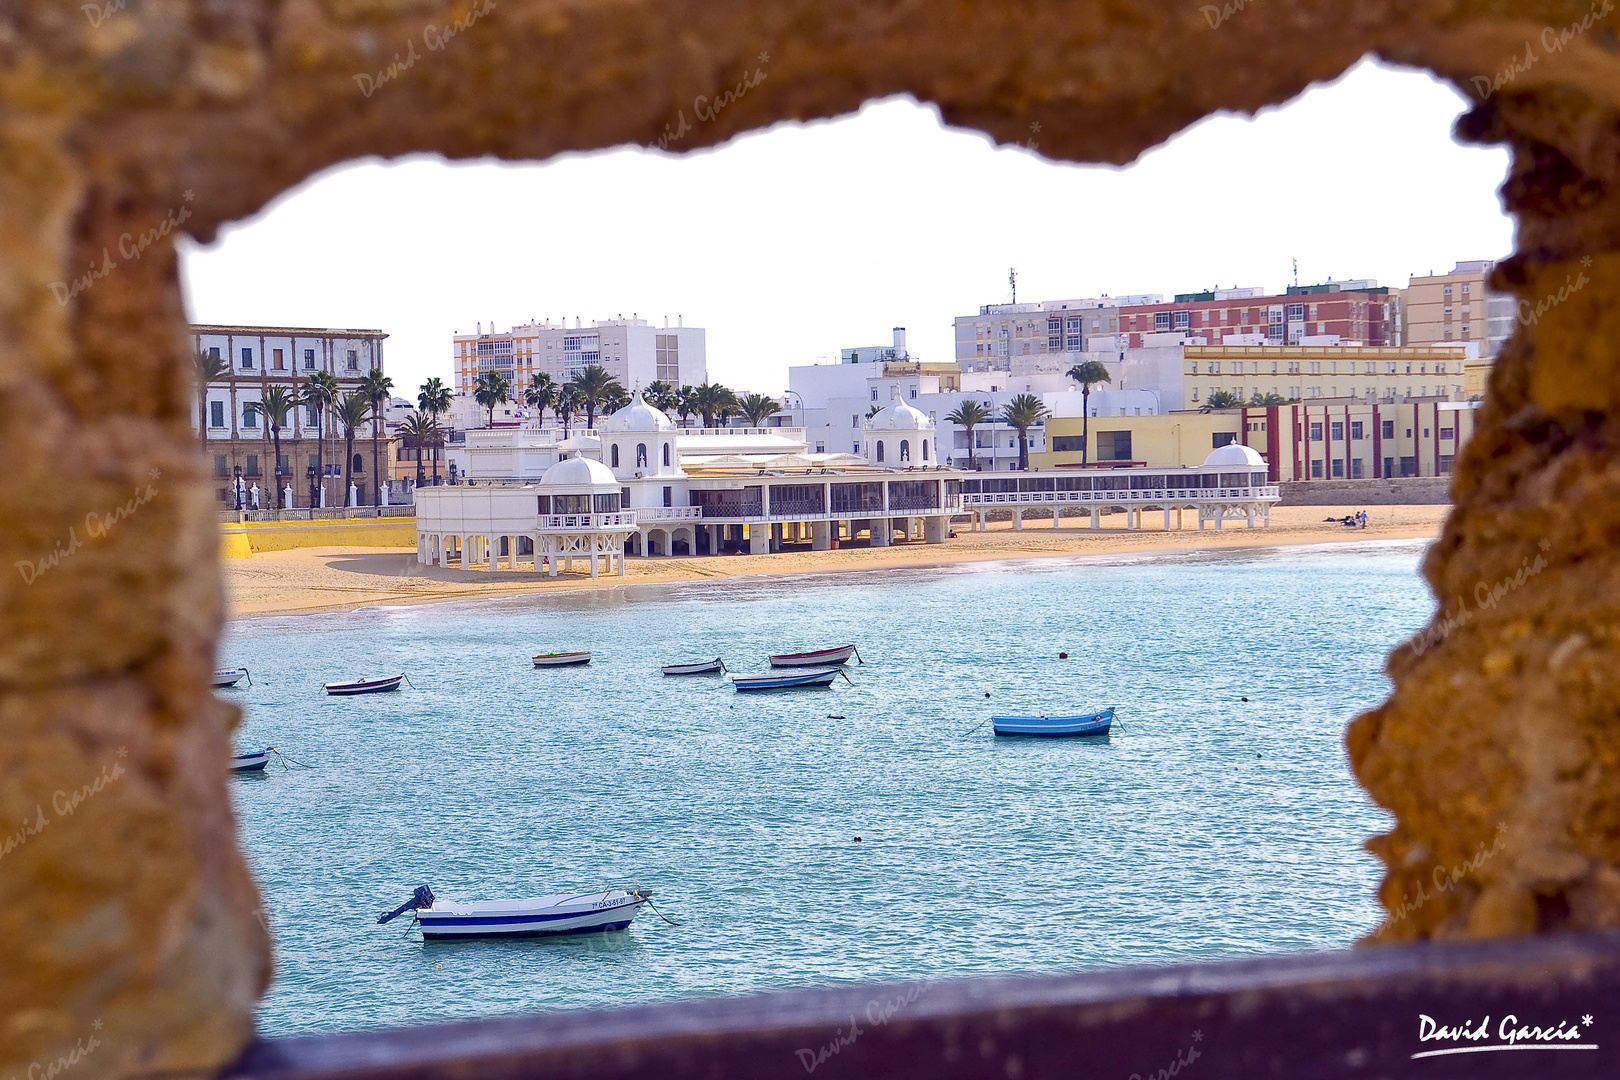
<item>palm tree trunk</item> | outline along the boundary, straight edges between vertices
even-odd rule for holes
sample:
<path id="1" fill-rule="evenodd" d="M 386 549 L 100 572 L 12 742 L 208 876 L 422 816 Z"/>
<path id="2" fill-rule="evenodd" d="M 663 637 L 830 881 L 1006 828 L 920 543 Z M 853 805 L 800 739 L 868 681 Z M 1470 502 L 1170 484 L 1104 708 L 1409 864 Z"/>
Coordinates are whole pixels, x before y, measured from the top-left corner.
<path id="1" fill-rule="evenodd" d="M 1082 452 L 1082 465 L 1088 463 L 1089 440 L 1089 385 L 1083 385 L 1083 429 Z"/>
<path id="2" fill-rule="evenodd" d="M 379 485 L 383 484 L 383 479 L 380 468 L 380 422 L 374 419 L 373 445 L 374 471 L 375 483 Z M 380 505 L 380 498 L 374 493 L 374 505 Z"/>
<path id="3" fill-rule="evenodd" d="M 1019 471 L 1028 471 L 1028 449 L 1027 433 L 1025 429 L 1020 429 L 1019 434 Z"/>
<path id="4" fill-rule="evenodd" d="M 280 449 L 280 430 L 279 426 L 272 425 L 272 436 L 274 457 L 270 470 L 273 485 L 277 486 L 274 496 L 275 505 L 277 509 L 286 509 L 283 505 L 282 493 L 279 489 Z"/>

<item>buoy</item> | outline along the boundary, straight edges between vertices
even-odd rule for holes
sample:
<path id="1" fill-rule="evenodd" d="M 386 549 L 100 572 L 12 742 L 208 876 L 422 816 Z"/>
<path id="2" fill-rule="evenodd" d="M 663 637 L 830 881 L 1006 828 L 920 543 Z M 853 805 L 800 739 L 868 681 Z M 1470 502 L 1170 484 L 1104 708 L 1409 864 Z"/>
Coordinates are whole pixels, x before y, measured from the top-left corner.
<path id="1" fill-rule="evenodd" d="M 1250 700 L 1245 696 L 1241 698 L 1241 701 L 1246 703 Z"/>
<path id="2" fill-rule="evenodd" d="M 862 842 L 862 838 L 860 836 L 856 836 L 854 839 L 856 843 Z"/>
<path id="3" fill-rule="evenodd" d="M 1068 654 L 1065 650 L 1059 653 L 1059 658 L 1063 660 L 1068 659 Z"/>
<path id="4" fill-rule="evenodd" d="M 985 697 L 988 698 L 991 696 L 989 691 L 985 692 Z"/>

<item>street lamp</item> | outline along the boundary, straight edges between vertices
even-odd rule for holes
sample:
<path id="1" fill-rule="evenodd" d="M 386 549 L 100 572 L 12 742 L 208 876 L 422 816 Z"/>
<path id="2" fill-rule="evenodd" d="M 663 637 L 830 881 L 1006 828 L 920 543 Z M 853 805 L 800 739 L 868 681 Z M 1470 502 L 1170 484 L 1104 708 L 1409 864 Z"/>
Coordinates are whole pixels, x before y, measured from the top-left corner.
<path id="1" fill-rule="evenodd" d="M 235 499 L 235 509 L 240 512 L 244 507 L 243 492 L 243 477 L 241 465 L 237 465 L 234 469 L 234 477 L 233 488 Z"/>
<path id="2" fill-rule="evenodd" d="M 310 508 L 312 515 L 314 510 L 318 505 L 318 500 L 316 480 L 316 469 L 314 465 L 309 465 L 307 472 L 307 479 L 309 491 L 310 504 Z"/>

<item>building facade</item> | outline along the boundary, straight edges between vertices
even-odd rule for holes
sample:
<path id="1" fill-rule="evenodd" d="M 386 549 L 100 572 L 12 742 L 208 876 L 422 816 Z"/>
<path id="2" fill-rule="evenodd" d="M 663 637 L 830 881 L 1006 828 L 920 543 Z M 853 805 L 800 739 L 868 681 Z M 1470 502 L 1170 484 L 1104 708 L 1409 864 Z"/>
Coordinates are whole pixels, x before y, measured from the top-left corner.
<path id="1" fill-rule="evenodd" d="M 1435 345 L 1453 342 L 1478 343 L 1482 357 L 1494 359 L 1512 333 L 1515 321 L 1515 301 L 1511 296 L 1490 291 L 1487 284 L 1495 264 L 1490 261 L 1465 261 L 1456 263 L 1452 273 L 1412 277 L 1407 292 L 1406 343 L 1412 345 Z"/>
<path id="2" fill-rule="evenodd" d="M 1047 420 L 1047 451 L 1030 456 L 1032 471 L 1071 471 L 1086 467 L 1108 469 L 1130 464 L 1150 468 L 1185 468 L 1213 450 L 1235 443 L 1253 449 L 1266 465 L 1268 482 L 1444 476 L 1451 474 L 1457 454 L 1474 431 L 1477 403 L 1431 399 L 1393 402 L 1340 400 L 1302 401 L 1282 405 L 1138 417 L 1101 417 L 1090 420 L 1088 434 L 1079 417 Z"/>
<path id="3" fill-rule="evenodd" d="M 1173 301 L 1123 306 L 1118 311 L 1119 331 L 1130 347 L 1142 347 L 1148 334 L 1173 333 L 1188 335 L 1207 345 L 1268 343 L 1287 346 L 1307 343 L 1309 339 L 1335 337 L 1346 343 L 1380 346 L 1399 344 L 1401 315 L 1399 299 L 1370 279 L 1288 287 L 1283 295 L 1263 296 L 1257 287 L 1178 294 Z"/>
<path id="4" fill-rule="evenodd" d="M 1186 346 L 1183 351 L 1183 397 L 1187 408 L 1198 408 L 1221 390 L 1243 401 L 1274 394 L 1289 401 L 1346 400 L 1389 403 L 1421 400 L 1466 401 L 1474 397 L 1473 388 L 1481 384 L 1490 362 L 1477 357 L 1478 347 L 1459 344 L 1400 347 L 1315 346 Z"/>
<path id="5" fill-rule="evenodd" d="M 954 319 L 956 359 L 964 371 L 1010 371 L 1014 358 L 1079 353 L 1114 347 L 1112 339 L 1119 331 L 1119 313 L 1123 306 L 1150 305 L 1163 299 L 1158 293 L 1129 296 L 1046 301 L 1021 304 L 982 305 L 978 314 Z"/>
<path id="6" fill-rule="evenodd" d="M 706 334 L 702 328 L 686 328 L 678 318 L 675 326 L 656 327 L 634 316 L 594 321 L 587 327 L 577 318 L 573 327 L 548 321 L 519 325 L 506 332 L 484 331 L 481 323 L 473 334 L 454 334 L 452 345 L 456 392 L 470 397 L 481 374 L 493 371 L 503 375 L 512 384 L 514 397 L 520 400 L 533 375 L 544 372 L 559 386 L 589 365 L 599 365 L 628 389 L 643 388 L 658 380 L 677 387 L 706 383 Z"/>
<path id="7" fill-rule="evenodd" d="M 220 506 L 234 508 L 239 477 L 242 491 L 260 488 L 260 509 L 281 508 L 280 491 L 291 485 L 295 508 L 320 505 L 323 490 L 328 507 L 345 505 L 345 465 L 359 491 L 361 505 L 376 505 L 378 478 L 373 476 L 372 423 L 356 438 L 353 459 L 344 462 L 345 444 L 342 428 L 329 408 L 318 426 L 314 410 L 302 404 L 292 409 L 280 433 L 281 457 L 275 457 L 271 432 L 262 415 L 251 409 L 273 385 L 297 392 L 307 377 L 323 370 L 336 378 L 342 394 L 356 391 L 372 368 L 384 370 L 383 330 L 296 328 L 199 324 L 191 327 L 194 353 L 230 363 L 229 375 L 208 385 L 199 398 L 200 414 L 193 418 L 203 442 Z M 378 431 L 382 438 L 382 478 L 388 479 L 390 449 L 385 431 Z"/>

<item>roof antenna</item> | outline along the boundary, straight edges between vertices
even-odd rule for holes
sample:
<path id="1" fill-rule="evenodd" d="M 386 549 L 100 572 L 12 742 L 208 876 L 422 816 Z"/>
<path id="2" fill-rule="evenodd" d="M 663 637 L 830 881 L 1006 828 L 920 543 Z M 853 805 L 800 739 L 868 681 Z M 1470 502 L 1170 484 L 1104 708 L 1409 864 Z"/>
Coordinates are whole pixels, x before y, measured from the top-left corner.
<path id="1" fill-rule="evenodd" d="M 1299 286 L 1297 257 L 1292 260 L 1293 270 L 1293 276 L 1294 280 L 1293 283 L 1295 287 Z"/>
<path id="2" fill-rule="evenodd" d="M 1016 283 L 1017 277 L 1015 268 L 1009 268 L 1009 281 L 1011 288 L 1012 304 L 1017 305 L 1016 292 Z"/>

